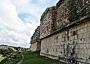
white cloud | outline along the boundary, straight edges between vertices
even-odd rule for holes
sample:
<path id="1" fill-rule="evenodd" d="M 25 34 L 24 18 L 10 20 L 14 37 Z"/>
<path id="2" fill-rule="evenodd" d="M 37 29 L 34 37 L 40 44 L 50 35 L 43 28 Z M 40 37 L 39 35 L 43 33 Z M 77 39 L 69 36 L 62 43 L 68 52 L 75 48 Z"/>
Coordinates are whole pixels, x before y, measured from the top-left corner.
<path id="1" fill-rule="evenodd" d="M 18 13 L 28 13 L 38 17 L 39 13 L 37 12 L 40 12 L 41 8 L 36 4 L 32 3 L 31 0 L 11 0 L 12 2 L 17 8 Z"/>
<path id="2" fill-rule="evenodd" d="M 4 29 L 8 28 L 9 29 L 18 30 L 22 31 L 26 28 L 25 27 L 23 23 L 19 17 L 18 19 L 18 14 L 16 10 L 16 7 L 9 2 L 4 2 L 6 3 L 3 2 L 1 3 L 0 4 L 0 10 L 1 8 L 0 13 L 1 11 L 0 18 L 0 26 Z M 21 26 L 22 26 L 22 27 L 21 28 Z"/>
<path id="3" fill-rule="evenodd" d="M 19 18 L 18 17 L 18 13 L 16 9 L 16 6 L 12 4 L 9 0 L 5 1 L 7 0 L 4 0 L 0 2 L 0 10 L 1 8 L 0 13 L 0 29 L 2 29 L 0 32 L 0 44 L 5 44 L 12 45 L 16 44 L 19 45 L 26 44 L 28 45 L 24 47 L 30 46 L 29 45 L 29 42 L 31 34 L 32 33 L 33 33 L 35 28 L 36 28 L 38 24 L 37 23 L 36 24 L 34 20 L 31 24 L 29 23 L 25 23 Z"/>
<path id="4" fill-rule="evenodd" d="M 40 0 L 36 1 L 30 0 L 0 0 L 0 44 L 4 44 L 16 46 L 28 47 L 30 46 L 29 41 L 30 41 L 30 37 L 31 37 L 34 31 L 39 24 L 39 22 L 40 16 L 46 7 L 48 6 L 47 3 L 48 3 L 52 0 Z M 25 20 L 23 20 L 17 15 L 22 14 L 24 14 L 25 13 L 30 15 L 27 17 L 22 18 Z M 36 3 L 33 3 L 34 2 Z M 31 17 L 32 16 L 34 17 Z"/>

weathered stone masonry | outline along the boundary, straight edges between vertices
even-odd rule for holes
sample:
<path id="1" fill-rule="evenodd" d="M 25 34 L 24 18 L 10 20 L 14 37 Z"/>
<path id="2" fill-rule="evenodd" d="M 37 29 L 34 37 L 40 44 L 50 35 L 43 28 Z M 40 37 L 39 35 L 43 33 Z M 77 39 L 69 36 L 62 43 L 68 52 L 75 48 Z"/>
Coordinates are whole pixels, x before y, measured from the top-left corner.
<path id="1" fill-rule="evenodd" d="M 53 34 L 49 36 L 44 39 L 41 40 L 41 55 L 43 55 L 54 59 L 58 59 L 60 57 L 65 57 L 63 56 L 69 57 L 73 57 L 78 60 L 79 59 L 83 59 L 79 61 L 85 60 L 83 61 L 88 62 L 90 62 L 90 19 L 88 20 L 83 20 L 78 24 L 79 23 L 75 23 L 75 25 L 73 24 L 69 26 L 68 25 L 64 28 L 56 32 L 56 34 L 51 33 Z"/>
<path id="2" fill-rule="evenodd" d="M 56 5 L 55 11 L 56 9 L 56 14 L 55 18 L 56 18 L 53 24 L 55 25 L 51 26 L 54 28 L 52 30 L 51 28 L 49 35 L 46 30 L 45 29 L 46 33 L 43 32 L 41 26 L 42 28 L 42 24 L 40 25 L 40 29 L 43 34 L 43 37 L 41 33 L 40 35 L 41 43 L 41 51 L 40 55 L 46 56 L 50 58 L 57 59 L 59 58 L 59 61 L 70 64 L 70 63 L 81 64 L 89 63 L 90 64 L 90 14 L 89 16 L 90 12 L 90 0 L 60 0 Z M 41 22 L 45 19 L 46 19 L 47 16 L 45 17 L 41 20 Z M 48 24 L 43 24 L 43 28 L 44 27 Z M 49 13 L 48 11 L 47 15 Z M 46 23 L 46 21 L 43 22 Z M 48 35 L 46 35 L 47 33 Z"/>
<path id="3" fill-rule="evenodd" d="M 40 26 L 38 26 L 33 35 L 31 38 L 30 45 L 31 43 L 30 50 L 33 51 L 38 51 L 42 48 L 39 47 L 41 47 L 40 38 Z"/>
<path id="4" fill-rule="evenodd" d="M 46 9 L 44 13 L 42 15 L 40 21 L 41 21 L 40 24 L 40 39 L 45 37 L 49 35 L 50 35 L 51 31 L 55 28 L 52 27 L 55 27 L 55 24 L 54 24 L 56 20 L 56 11 L 55 6 L 53 6 L 51 7 Z"/>
<path id="5" fill-rule="evenodd" d="M 43 14 L 42 15 L 40 21 L 40 27 L 37 28 L 34 33 L 32 37 L 31 38 L 31 45 L 30 50 L 32 51 L 36 51 L 41 50 L 40 53 L 40 55 L 48 57 L 53 59 L 57 59 L 61 62 L 67 64 L 90 64 L 90 0 L 59 0 L 59 2 L 55 5 L 57 6 L 54 6 L 47 8 Z"/>

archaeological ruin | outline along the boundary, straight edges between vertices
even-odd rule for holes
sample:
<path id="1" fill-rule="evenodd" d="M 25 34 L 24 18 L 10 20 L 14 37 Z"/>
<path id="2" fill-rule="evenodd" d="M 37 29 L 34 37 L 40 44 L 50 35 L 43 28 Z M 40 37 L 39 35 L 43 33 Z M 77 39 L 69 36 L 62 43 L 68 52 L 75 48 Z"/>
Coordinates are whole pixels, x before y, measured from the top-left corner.
<path id="1" fill-rule="evenodd" d="M 45 56 L 50 58 L 59 60 L 61 63 L 70 64 L 90 64 L 90 0 L 59 0 L 57 4 L 55 5 L 57 6 L 48 7 L 44 12 L 41 17 L 40 22 L 40 33 L 39 37 L 40 47 L 39 45 L 40 49 L 40 55 Z M 31 49 L 35 51 L 36 51 L 36 45 L 38 44 L 32 43 L 33 37 L 31 37 Z"/>
<path id="2" fill-rule="evenodd" d="M 31 43 L 30 50 L 33 51 L 38 51 L 42 48 L 39 47 L 41 46 L 40 39 L 40 26 L 38 26 L 35 31 L 31 38 L 30 45 Z"/>

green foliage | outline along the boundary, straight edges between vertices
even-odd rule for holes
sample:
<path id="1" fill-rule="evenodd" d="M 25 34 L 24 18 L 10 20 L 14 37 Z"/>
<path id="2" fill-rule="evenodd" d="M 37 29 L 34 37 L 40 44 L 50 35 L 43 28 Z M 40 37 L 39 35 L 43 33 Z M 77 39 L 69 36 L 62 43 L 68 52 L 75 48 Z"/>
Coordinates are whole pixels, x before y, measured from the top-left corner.
<path id="1" fill-rule="evenodd" d="M 0 62 L 4 59 L 7 57 L 0 57 Z"/>
<path id="2" fill-rule="evenodd" d="M 80 15 L 80 17 L 82 17 L 86 15 L 87 15 L 87 11 L 85 7 L 81 12 Z"/>
<path id="3" fill-rule="evenodd" d="M 6 56 L 8 53 L 9 55 L 9 50 L 7 49 L 0 49 L 0 54 L 3 54 L 1 55 Z"/>
<path id="4" fill-rule="evenodd" d="M 76 1 L 75 0 L 71 0 L 70 4 L 69 7 L 70 5 L 69 10 L 70 10 L 69 15 L 70 13 L 69 21 L 72 22 L 78 19 L 79 17 L 78 13 L 77 12 L 78 8 L 77 10 L 77 5 L 75 3 Z"/>
<path id="5" fill-rule="evenodd" d="M 17 64 L 22 58 L 21 53 L 20 52 L 16 52 L 16 53 L 9 54 L 11 55 L 9 56 L 5 59 L 0 62 L 0 64 Z"/>
<path id="6" fill-rule="evenodd" d="M 90 12 L 89 10 L 87 14 L 90 14 Z"/>
<path id="7" fill-rule="evenodd" d="M 22 64 L 59 64 L 59 61 L 50 59 L 46 57 L 40 56 L 40 52 L 33 52 L 27 51 L 29 52 L 23 52 L 24 58 L 24 60 Z"/>
<path id="8" fill-rule="evenodd" d="M 51 11 L 55 10 L 55 6 L 53 6 L 48 9 Z"/>
<path id="9" fill-rule="evenodd" d="M 69 11 L 70 16 L 69 17 L 69 21 L 72 22 L 81 18 L 89 14 L 90 14 L 90 9 L 89 11 L 87 7 L 85 7 L 86 5 L 83 6 L 83 1 L 77 0 L 70 0 L 69 4 L 69 8 L 70 12 Z M 87 2 L 87 4 L 88 4 L 88 3 Z"/>
<path id="10" fill-rule="evenodd" d="M 1 55 L 6 56 L 13 52 L 13 50 L 9 48 L 7 49 L 2 48 L 1 50 L 0 48 L 0 54 L 3 54 Z"/>

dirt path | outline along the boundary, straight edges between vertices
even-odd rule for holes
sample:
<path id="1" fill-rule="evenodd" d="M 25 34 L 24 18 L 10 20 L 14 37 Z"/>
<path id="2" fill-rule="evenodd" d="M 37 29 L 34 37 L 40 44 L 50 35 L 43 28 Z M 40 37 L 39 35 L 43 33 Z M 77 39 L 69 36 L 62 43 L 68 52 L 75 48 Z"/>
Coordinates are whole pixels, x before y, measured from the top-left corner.
<path id="1" fill-rule="evenodd" d="M 22 53 L 21 52 L 22 58 L 17 64 L 21 64 L 23 61 L 24 57 Z"/>

